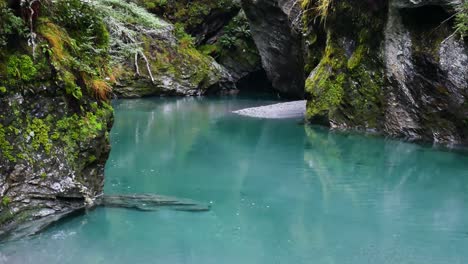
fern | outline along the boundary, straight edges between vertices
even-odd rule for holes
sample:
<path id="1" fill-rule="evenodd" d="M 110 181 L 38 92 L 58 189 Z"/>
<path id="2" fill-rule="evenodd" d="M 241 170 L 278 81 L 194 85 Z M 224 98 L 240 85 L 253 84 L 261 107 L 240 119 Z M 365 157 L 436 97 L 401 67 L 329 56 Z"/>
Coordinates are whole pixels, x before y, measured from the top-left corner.
<path id="1" fill-rule="evenodd" d="M 461 38 L 466 38 L 468 35 L 468 1 L 465 1 L 464 3 L 460 5 L 459 10 L 456 15 L 455 22 L 455 31 L 459 34 Z"/>

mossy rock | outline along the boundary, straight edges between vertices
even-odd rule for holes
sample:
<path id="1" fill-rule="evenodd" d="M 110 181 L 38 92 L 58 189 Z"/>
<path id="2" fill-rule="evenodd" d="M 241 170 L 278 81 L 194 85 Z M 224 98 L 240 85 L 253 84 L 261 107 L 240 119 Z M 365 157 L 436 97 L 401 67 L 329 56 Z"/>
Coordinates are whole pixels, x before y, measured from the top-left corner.
<path id="1" fill-rule="evenodd" d="M 362 4 L 352 5 L 348 3 L 336 2 L 330 9 L 325 26 L 326 36 L 325 46 L 322 59 L 310 75 L 306 81 L 306 91 L 308 95 L 307 119 L 312 120 L 327 120 L 328 124 L 335 127 L 369 129 L 382 128 L 384 75 L 382 58 L 379 52 L 383 37 L 384 18 L 382 16 L 386 9 L 374 11 Z"/>
<path id="2" fill-rule="evenodd" d="M 60 213 L 76 207 L 84 207 L 86 199 L 91 200 L 102 192 L 104 175 L 104 165 L 110 150 L 108 133 L 112 124 L 113 110 L 106 100 L 109 90 L 99 92 L 105 82 L 105 90 L 110 87 L 106 80 L 109 75 L 109 55 L 101 50 L 107 50 L 109 44 L 106 35 L 107 31 L 91 5 L 78 0 L 62 0 L 54 2 L 36 2 L 34 7 L 41 11 L 32 19 L 36 36 L 34 40 L 16 30 L 5 32 L 0 30 L 0 38 L 7 41 L 0 55 L 0 127 L 0 185 L 4 187 L 0 193 L 1 200 L 0 211 L 0 230 L 13 228 L 26 221 Z M 19 6 L 9 10 L 11 14 L 25 13 Z M 6 2 L 0 2 L 2 8 L 6 7 Z"/>

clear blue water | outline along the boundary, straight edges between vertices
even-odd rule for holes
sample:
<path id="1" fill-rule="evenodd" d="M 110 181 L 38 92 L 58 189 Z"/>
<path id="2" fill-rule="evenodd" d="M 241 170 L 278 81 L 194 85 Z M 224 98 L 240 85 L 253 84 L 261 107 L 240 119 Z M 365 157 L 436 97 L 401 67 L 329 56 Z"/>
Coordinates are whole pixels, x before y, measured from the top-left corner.
<path id="1" fill-rule="evenodd" d="M 263 120 L 234 115 L 229 111 L 268 103 L 262 100 L 180 98 L 115 101 L 116 118 L 111 137 L 113 147 L 106 171 L 106 193 L 156 193 L 193 199 L 212 204 L 212 210 L 204 213 L 170 211 L 142 212 L 120 209 L 97 209 L 85 215 L 64 222 L 36 237 L 0 246 L 0 263 L 269 263 L 315 263 L 319 264 L 408 263 L 468 263 L 468 155 L 438 150 L 399 141 L 361 135 L 330 132 L 322 128 L 313 128 L 302 125 L 299 120 Z"/>

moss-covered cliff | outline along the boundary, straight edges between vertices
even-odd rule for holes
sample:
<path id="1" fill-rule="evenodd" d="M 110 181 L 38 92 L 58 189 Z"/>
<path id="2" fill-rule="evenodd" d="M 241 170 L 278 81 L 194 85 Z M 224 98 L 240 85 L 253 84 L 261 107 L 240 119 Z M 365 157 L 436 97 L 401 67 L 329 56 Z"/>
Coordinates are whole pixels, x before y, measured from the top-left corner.
<path id="1" fill-rule="evenodd" d="M 255 82 L 251 85 L 245 85 L 246 82 L 255 81 L 257 75 L 262 72 L 262 66 L 258 50 L 254 42 L 250 31 L 250 27 L 244 13 L 241 9 L 240 2 L 235 0 L 227 0 L 217 1 L 203 0 L 189 1 L 185 0 L 181 1 L 167 0 L 169 1 L 149 0 L 135 0 L 135 2 L 143 6 L 151 12 L 174 23 L 177 31 L 184 31 L 192 38 L 194 46 L 205 55 L 213 57 L 218 63 L 224 67 L 231 76 L 239 89 L 255 89 Z M 262 78 L 261 82 L 266 81 Z"/>
<path id="2" fill-rule="evenodd" d="M 336 127 L 357 127 L 365 129 L 382 127 L 381 118 L 383 114 L 383 93 L 382 89 L 384 80 L 383 73 L 383 57 L 379 50 L 383 42 L 383 31 L 385 24 L 385 5 L 374 8 L 364 1 L 344 1 L 329 3 L 326 14 L 319 14 L 315 1 L 304 3 L 303 7 L 306 11 L 304 17 L 306 23 L 318 16 L 323 15 L 321 25 L 325 33 L 324 50 L 320 53 L 321 59 L 306 81 L 306 90 L 308 97 L 307 117 L 312 120 L 328 123 L 332 122 Z M 307 65 L 313 65 L 315 58 L 311 58 Z M 309 31 L 315 38 L 318 33 L 314 31 Z"/>
<path id="3" fill-rule="evenodd" d="M 138 97 L 152 95 L 198 95 L 213 93 L 229 92 L 235 88 L 230 76 L 225 69 L 214 61 L 214 59 L 199 52 L 195 47 L 193 38 L 185 32 L 183 28 L 175 26 L 156 17 L 134 3 L 117 0 L 97 0 L 92 3 L 98 11 L 105 14 L 104 22 L 109 30 L 110 36 L 110 49 L 112 69 L 116 83 L 115 93 L 123 97 Z"/>
<path id="4" fill-rule="evenodd" d="M 108 49 L 109 39 L 107 30 L 100 17 L 88 5 L 76 0 L 65 0 L 57 2 L 33 1 L 9 2 L 2 0 L 0 4 L 0 21 L 2 25 L 0 35 L 0 194 L 2 202 L 0 206 L 0 233 L 7 232 L 23 222 L 29 220 L 68 212 L 91 203 L 94 198 L 102 192 L 104 165 L 109 152 L 108 132 L 112 123 L 112 108 L 107 102 L 111 87 Z"/>
<path id="5" fill-rule="evenodd" d="M 183 28 L 186 32 L 194 37 L 197 45 L 205 44 L 211 38 L 215 37 L 238 13 L 240 9 L 240 4 L 235 0 L 221 0 L 217 1 L 207 0 L 166 0 L 162 1 L 158 0 L 133 0 L 151 12 Z"/>
<path id="6" fill-rule="evenodd" d="M 306 91 L 308 100 L 307 115 L 309 121 L 323 123 L 335 128 L 341 128 L 377 131 L 390 135 L 415 140 L 433 141 L 447 144 L 468 143 L 467 117 L 468 57 L 467 43 L 460 38 L 463 33 L 463 18 L 466 11 L 458 1 L 422 1 L 416 2 L 400 0 L 336 1 L 319 0 L 302 2 L 305 31 L 312 43 L 322 36 L 321 42 L 310 47 L 324 50 L 308 52 L 308 66 L 316 64 L 316 58 L 321 57 L 317 66 L 313 69 L 306 82 Z"/>

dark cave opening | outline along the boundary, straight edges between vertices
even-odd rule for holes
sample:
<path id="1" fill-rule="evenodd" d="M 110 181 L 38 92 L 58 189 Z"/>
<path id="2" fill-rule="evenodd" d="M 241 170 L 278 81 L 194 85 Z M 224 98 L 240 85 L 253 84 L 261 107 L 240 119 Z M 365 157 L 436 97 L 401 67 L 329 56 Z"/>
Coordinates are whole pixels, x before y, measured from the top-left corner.
<path id="1" fill-rule="evenodd" d="M 415 8 L 406 8 L 399 10 L 402 17 L 403 23 L 406 27 L 411 28 L 415 30 L 434 30 L 443 26 L 453 27 L 453 19 L 452 15 L 441 6 L 437 5 L 428 5 Z"/>
<path id="2" fill-rule="evenodd" d="M 272 86 L 271 82 L 270 82 L 264 69 L 260 69 L 247 75 L 239 80 L 236 84 L 239 91 L 239 95 L 243 96 L 254 95 L 271 97 L 272 96 L 277 96 L 277 93 Z"/>

